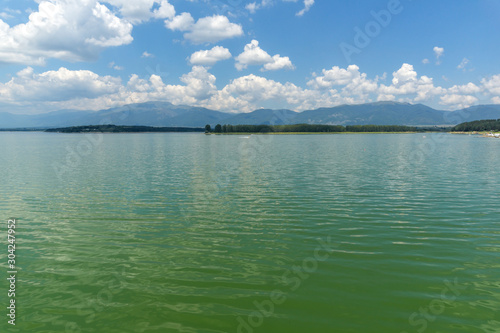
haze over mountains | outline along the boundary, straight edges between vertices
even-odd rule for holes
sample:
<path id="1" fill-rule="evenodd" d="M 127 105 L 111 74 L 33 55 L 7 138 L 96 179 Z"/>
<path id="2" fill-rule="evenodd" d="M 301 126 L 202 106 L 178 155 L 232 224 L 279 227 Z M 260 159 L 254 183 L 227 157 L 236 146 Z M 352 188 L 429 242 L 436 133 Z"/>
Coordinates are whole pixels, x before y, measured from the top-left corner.
<path id="1" fill-rule="evenodd" d="M 420 125 L 425 126 L 454 125 L 467 121 L 500 118 L 500 105 L 480 105 L 456 111 L 447 111 L 437 110 L 421 104 L 413 104 L 394 102 L 382 102 L 354 105 L 347 105 L 297 112 L 285 109 L 281 110 L 260 109 L 249 113 L 225 113 L 204 108 L 176 105 L 166 102 L 146 102 L 148 103 L 132 104 L 100 111 L 83 111 L 63 110 L 37 115 L 20 115 L 4 112 L 0 114 L 0 128 L 43 128 L 105 124 L 177 127 L 203 127 L 207 124 L 214 125 L 218 123 L 235 125 L 242 124 L 268 124 L 273 125 L 306 123 L 313 124 L 364 125 L 370 124 L 381 125 Z"/>

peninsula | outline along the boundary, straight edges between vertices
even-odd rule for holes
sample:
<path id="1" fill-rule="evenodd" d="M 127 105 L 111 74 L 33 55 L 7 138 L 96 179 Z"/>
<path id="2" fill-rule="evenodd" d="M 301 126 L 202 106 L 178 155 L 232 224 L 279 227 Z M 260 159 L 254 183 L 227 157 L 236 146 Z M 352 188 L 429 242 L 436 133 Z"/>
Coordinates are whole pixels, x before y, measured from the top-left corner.
<path id="1" fill-rule="evenodd" d="M 70 133 L 86 133 L 90 132 L 113 133 L 140 133 L 163 132 L 202 132 L 206 129 L 202 128 L 178 127 L 161 127 L 139 126 L 129 126 L 107 125 L 91 125 L 87 126 L 78 126 L 58 128 L 54 128 L 45 130 L 45 132 Z"/>

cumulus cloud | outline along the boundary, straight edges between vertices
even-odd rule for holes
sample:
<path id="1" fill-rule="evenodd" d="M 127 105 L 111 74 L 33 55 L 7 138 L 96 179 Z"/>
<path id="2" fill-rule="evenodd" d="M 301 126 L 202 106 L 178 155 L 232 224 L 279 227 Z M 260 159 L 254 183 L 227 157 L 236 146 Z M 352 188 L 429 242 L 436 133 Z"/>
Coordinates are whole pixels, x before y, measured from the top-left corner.
<path id="1" fill-rule="evenodd" d="M 173 30 L 186 31 L 191 29 L 194 25 L 194 20 L 190 13 L 184 12 L 179 15 L 176 16 L 169 20 L 165 20 L 165 25 L 168 29 Z"/>
<path id="2" fill-rule="evenodd" d="M 320 92 L 301 88 L 291 83 L 282 83 L 252 74 L 233 80 L 221 90 L 207 101 L 206 107 L 223 106 L 229 111 L 233 110 L 249 112 L 254 110 L 263 103 L 275 101 L 282 103 L 284 101 L 291 107 L 298 110 L 310 109 L 322 105 L 330 105 L 333 103 L 340 103 L 339 96 L 324 92 Z"/>
<path id="3" fill-rule="evenodd" d="M 426 76 L 422 76 L 419 78 L 417 73 L 412 65 L 404 63 L 400 69 L 393 73 L 392 86 L 380 85 L 378 90 L 380 94 L 397 96 L 404 95 L 408 95 L 413 96 L 412 102 L 421 102 L 432 99 L 434 96 L 442 94 L 446 91 L 443 88 L 434 86 L 433 79 Z"/>
<path id="4" fill-rule="evenodd" d="M 494 95 L 500 96 L 500 74 L 493 76 L 489 78 L 485 78 L 481 80 L 481 83 L 484 88 L 486 93 Z"/>
<path id="5" fill-rule="evenodd" d="M 38 10 L 30 14 L 28 22 L 11 27 L 0 19 L 0 62 L 24 64 L 44 65 L 47 58 L 54 58 L 69 61 L 82 61 L 96 59 L 98 55 L 104 48 L 132 43 L 132 24 L 114 14 L 105 6 L 94 0 L 75 1 L 71 0 L 55 0 L 51 2 L 42 0 L 39 4 Z"/>
<path id="6" fill-rule="evenodd" d="M 234 23 L 231 23 L 227 17 L 222 15 L 217 15 L 201 18 L 196 23 L 190 13 L 183 13 L 165 21 L 165 25 L 168 29 L 173 30 L 185 31 L 184 38 L 195 44 L 210 43 L 215 43 L 222 40 L 237 37 L 243 35 L 243 31 L 242 26 Z"/>
<path id="7" fill-rule="evenodd" d="M 360 75 L 359 71 L 359 67 L 355 65 L 350 65 L 345 69 L 335 66 L 328 70 L 324 69 L 322 71 L 323 75 L 317 76 L 312 80 L 308 82 L 308 85 L 317 88 L 331 88 L 332 86 L 343 85 L 347 85 L 352 82 L 355 77 Z"/>
<path id="8" fill-rule="evenodd" d="M 418 75 L 412 65 L 404 64 L 392 74 L 392 80 L 387 80 L 389 84 L 383 84 L 385 76 L 370 78 L 356 64 L 343 68 L 335 66 L 329 69 L 323 69 L 319 75 L 315 73 L 305 89 L 290 82 L 279 82 L 253 74 L 236 78 L 228 83 L 221 90 L 216 87 L 216 78 L 205 66 L 227 56 L 226 49 L 217 46 L 193 56 L 193 66 L 190 72 L 180 76 L 180 84 L 171 84 L 155 73 L 148 78 L 142 78 L 134 73 L 124 85 L 119 77 L 103 76 L 84 70 L 75 71 L 64 68 L 38 73 L 33 68 L 28 67 L 19 72 L 5 83 L 0 83 L 0 104 L 22 107 L 26 111 L 51 111 L 64 108 L 95 109 L 102 109 L 130 103 L 136 103 L 150 101 L 167 101 L 171 103 L 206 107 L 217 110 L 232 112 L 250 112 L 262 106 L 267 107 L 278 105 L 299 111 L 313 108 L 387 100 L 416 103 L 435 103 L 450 109 L 464 108 L 477 103 L 483 97 L 494 103 L 500 103 L 500 74 L 482 80 L 480 84 L 469 83 L 445 88 L 434 85 L 432 78 Z M 270 62 L 259 65 L 274 64 L 268 57 L 262 56 Z"/>
<path id="9" fill-rule="evenodd" d="M 248 67 L 248 66 L 263 65 L 261 71 L 275 70 L 286 69 L 294 69 L 294 66 L 288 57 L 283 57 L 278 54 L 271 57 L 268 53 L 259 47 L 259 42 L 256 40 L 252 40 L 249 44 L 245 45 L 244 52 L 236 57 L 236 62 L 235 66 L 238 70 L 242 70 Z"/>
<path id="10" fill-rule="evenodd" d="M 35 73 L 33 68 L 27 67 L 19 72 L 11 80 L 4 84 L 0 84 L 0 89 L 1 101 L 6 102 L 20 103 L 38 101 L 46 101 L 51 102 L 82 98 L 96 98 L 103 95 L 112 94 L 118 92 L 121 87 L 121 79 L 109 76 L 100 76 L 93 72 L 84 70 L 72 71 L 62 67 L 56 71 L 49 71 L 39 74 Z"/>
<path id="11" fill-rule="evenodd" d="M 474 104 L 478 102 L 478 98 L 474 97 L 476 96 L 467 95 L 451 94 L 446 94 L 448 95 L 441 96 L 440 99 L 440 104 L 453 107 L 455 109 L 461 109 L 469 107 Z"/>
<path id="12" fill-rule="evenodd" d="M 282 57 L 278 54 L 272 57 L 272 61 L 269 62 L 265 64 L 261 71 L 272 71 L 284 69 L 292 70 L 296 68 L 295 67 L 292 63 L 289 57 Z"/>
<path id="13" fill-rule="evenodd" d="M 394 86 L 403 86 L 403 85 L 408 83 L 415 82 L 417 79 L 417 74 L 412 65 L 406 63 L 402 65 L 402 66 L 399 70 L 393 73 L 393 78 L 392 82 Z"/>
<path id="14" fill-rule="evenodd" d="M 470 82 L 471 83 L 469 83 L 465 85 L 455 85 L 452 87 L 448 89 L 448 93 L 455 94 L 475 94 L 480 92 L 481 88 L 476 85 L 475 84 Z"/>
<path id="15" fill-rule="evenodd" d="M 228 59 L 232 57 L 232 56 L 228 49 L 220 46 L 216 46 L 209 50 L 201 50 L 193 53 L 189 59 L 189 62 L 193 65 L 199 65 L 212 66 L 219 61 Z"/>
<path id="16" fill-rule="evenodd" d="M 137 24 L 148 20 L 152 18 L 163 19 L 175 17 L 175 8 L 166 0 L 104 0 L 100 2 L 108 3 L 118 8 L 123 18 L 134 24 Z"/>
<path id="17" fill-rule="evenodd" d="M 263 65 L 272 61 L 272 57 L 265 51 L 260 48 L 258 40 L 253 40 L 248 44 L 244 46 L 244 52 L 236 57 L 236 65 L 235 65 L 238 70 L 242 70 L 246 68 L 250 65 Z"/>
<path id="18" fill-rule="evenodd" d="M 308 86 L 321 90 L 330 90 L 335 87 L 340 90 L 340 96 L 346 100 L 352 99 L 361 103 L 369 100 L 369 95 L 377 92 L 379 78 L 372 80 L 368 79 L 366 73 L 360 73 L 358 65 L 349 65 L 346 69 L 335 66 L 328 70 L 323 69 L 322 75 L 313 75 L 316 77 L 308 82 Z"/>

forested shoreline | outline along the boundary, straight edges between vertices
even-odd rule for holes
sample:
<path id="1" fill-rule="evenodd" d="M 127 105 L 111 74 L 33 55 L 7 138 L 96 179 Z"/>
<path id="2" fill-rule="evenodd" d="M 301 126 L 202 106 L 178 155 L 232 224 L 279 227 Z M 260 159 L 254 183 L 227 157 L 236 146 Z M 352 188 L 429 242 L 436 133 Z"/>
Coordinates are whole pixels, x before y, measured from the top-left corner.
<path id="1" fill-rule="evenodd" d="M 212 129 L 210 125 L 206 125 L 205 128 L 206 133 L 343 133 L 347 132 L 386 133 L 415 132 L 424 131 L 424 129 L 414 127 L 398 125 L 349 125 L 345 126 L 339 125 L 328 125 L 306 124 L 282 125 L 227 125 L 229 124 L 222 125 L 218 124 Z"/>
<path id="2" fill-rule="evenodd" d="M 475 132 L 496 131 L 500 131 L 500 119 L 494 120 L 493 118 L 488 120 L 481 120 L 469 122 L 462 123 L 453 127 L 451 130 L 453 132 Z"/>
<path id="3" fill-rule="evenodd" d="M 161 127 L 139 126 L 130 126 L 108 125 L 91 125 L 87 126 L 78 126 L 59 128 L 54 128 L 45 130 L 45 132 L 70 133 L 86 133 L 91 132 L 114 133 L 139 133 L 162 132 L 202 132 L 205 130 L 202 128 L 174 127 Z"/>

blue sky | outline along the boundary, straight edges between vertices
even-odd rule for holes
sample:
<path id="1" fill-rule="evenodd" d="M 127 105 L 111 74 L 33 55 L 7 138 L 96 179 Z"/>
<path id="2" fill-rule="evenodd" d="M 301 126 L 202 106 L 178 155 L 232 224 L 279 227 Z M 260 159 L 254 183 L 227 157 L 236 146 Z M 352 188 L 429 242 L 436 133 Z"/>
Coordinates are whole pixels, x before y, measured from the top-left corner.
<path id="1" fill-rule="evenodd" d="M 452 110 L 479 104 L 500 104 L 500 3 L 495 0 L 456 0 L 452 1 L 410 0 L 249 0 L 53 0 L 49 1 L 3 0 L 0 7 L 0 112 L 36 113 L 67 109 L 97 110 L 132 103 L 151 101 L 167 101 L 175 104 L 196 105 L 226 112 L 248 112 L 258 108 L 287 108 L 299 111 L 321 107 L 388 100 L 424 104 L 441 109 Z"/>

